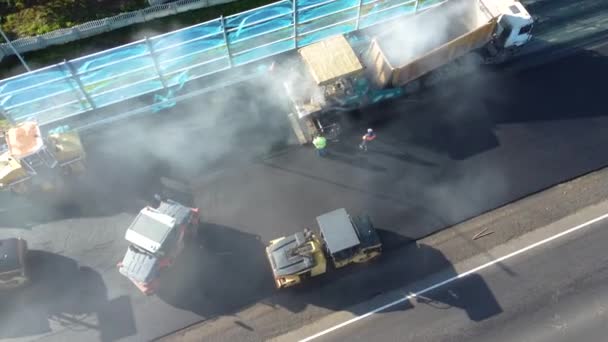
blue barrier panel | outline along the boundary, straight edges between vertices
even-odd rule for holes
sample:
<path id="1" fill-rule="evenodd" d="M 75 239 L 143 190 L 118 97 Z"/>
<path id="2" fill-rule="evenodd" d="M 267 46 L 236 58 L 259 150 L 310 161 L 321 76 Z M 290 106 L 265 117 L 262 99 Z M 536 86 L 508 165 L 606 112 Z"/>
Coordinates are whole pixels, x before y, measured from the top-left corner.
<path id="1" fill-rule="evenodd" d="M 0 107 L 11 122 L 20 122 L 30 119 L 36 119 L 42 124 L 58 123 L 66 118 L 143 95 L 164 90 L 158 95 L 163 99 L 176 90 L 164 91 L 171 87 L 183 87 L 185 82 L 308 45 L 333 35 L 346 33 L 378 24 L 402 15 L 413 14 L 447 0 L 322 0 L 284 0 L 272 4 L 227 17 L 217 19 L 41 69 L 0 81 Z"/>

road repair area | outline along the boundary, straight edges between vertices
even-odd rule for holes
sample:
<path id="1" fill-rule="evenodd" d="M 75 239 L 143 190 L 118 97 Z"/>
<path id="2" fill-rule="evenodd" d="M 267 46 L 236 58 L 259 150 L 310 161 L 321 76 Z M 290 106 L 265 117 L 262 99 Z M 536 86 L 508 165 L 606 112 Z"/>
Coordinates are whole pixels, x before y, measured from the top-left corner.
<path id="1" fill-rule="evenodd" d="M 268 101 L 257 88 L 233 88 L 206 102 L 201 99 L 184 102 L 165 112 L 163 120 L 136 119 L 84 138 L 89 171 L 80 187 L 73 189 L 76 203 L 61 206 L 12 201 L 0 204 L 0 238 L 19 236 L 28 241 L 37 284 L 20 296 L 3 296 L 0 312 L 0 338 L 18 341 L 113 340 L 257 341 L 296 335 L 302 340 L 392 301 L 385 298 L 441 272 L 455 275 L 485 263 L 471 264 L 472 260 L 492 260 L 503 255 L 493 248 L 514 240 L 523 247 L 531 232 L 571 215 L 567 229 L 599 216 L 608 191 L 608 156 L 603 152 L 608 144 L 604 75 L 608 73 L 608 46 L 599 44 L 545 65 L 513 72 L 480 70 L 472 76 L 447 82 L 412 99 L 395 99 L 350 116 L 350 124 L 339 141 L 328 142 L 328 157 L 320 158 L 311 147 L 297 145 L 278 101 Z M 342 207 L 354 214 L 369 214 L 382 237 L 384 252 L 380 259 L 368 265 L 356 266 L 309 280 L 303 287 L 277 291 L 264 251 L 267 241 L 314 226 L 315 216 Z M 156 296 L 146 297 L 116 269 L 127 248 L 124 234 L 134 217 L 159 188 L 161 176 L 178 180 L 188 188 L 183 199 L 200 208 L 201 232 L 196 248 L 188 249 Z M 371 126 L 378 136 L 364 153 L 356 149 L 361 136 Z M 502 278 L 478 282 L 475 288 L 491 293 Z M 466 302 L 442 304 L 460 308 L 481 320 L 489 315 L 485 311 L 478 318 Z M 510 277 L 509 268 L 500 263 L 492 267 Z M 350 339 L 354 330 L 344 330 L 335 335 Z M 499 297 L 494 308 L 508 309 Z"/>

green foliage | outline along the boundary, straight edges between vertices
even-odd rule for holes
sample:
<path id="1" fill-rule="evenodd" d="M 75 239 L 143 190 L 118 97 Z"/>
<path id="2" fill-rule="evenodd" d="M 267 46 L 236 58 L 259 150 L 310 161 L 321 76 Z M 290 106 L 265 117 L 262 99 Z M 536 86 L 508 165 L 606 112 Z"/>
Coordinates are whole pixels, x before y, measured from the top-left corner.
<path id="1" fill-rule="evenodd" d="M 58 29 L 71 27 L 89 21 L 115 15 L 120 13 L 139 9 L 147 6 L 147 0 L 0 0 L 0 13 L 8 13 L 3 19 L 2 28 L 13 38 L 43 34 Z"/>
<path id="2" fill-rule="evenodd" d="M 3 25 L 3 29 L 11 36 L 15 36 L 20 37 L 41 34 L 61 28 L 61 26 L 54 13 L 47 8 L 40 6 L 34 6 L 36 7 L 27 8 L 13 14 L 7 16 Z"/>

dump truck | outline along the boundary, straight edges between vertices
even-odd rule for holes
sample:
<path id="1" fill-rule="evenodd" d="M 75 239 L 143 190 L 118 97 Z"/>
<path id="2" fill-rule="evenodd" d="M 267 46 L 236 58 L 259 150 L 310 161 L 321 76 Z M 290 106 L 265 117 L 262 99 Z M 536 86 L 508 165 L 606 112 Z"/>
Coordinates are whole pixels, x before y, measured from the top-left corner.
<path id="1" fill-rule="evenodd" d="M 341 113 L 350 111 L 397 96 L 406 96 L 451 77 L 465 73 L 480 65 L 499 64 L 508 60 L 532 38 L 533 19 L 523 5 L 517 0 L 449 0 L 414 14 L 396 19 L 389 23 L 344 35 L 337 35 L 298 49 L 297 63 L 286 64 L 291 76 L 283 84 L 289 99 L 291 109 L 289 116 L 295 133 L 301 144 L 310 143 L 316 134 L 335 135 L 340 133 L 339 120 Z"/>
<path id="2" fill-rule="evenodd" d="M 290 287 L 300 283 L 308 278 L 318 276 L 327 272 L 329 260 L 334 268 L 338 269 L 353 263 L 365 263 L 380 256 L 382 252 L 382 244 L 379 236 L 368 216 L 359 216 L 351 217 L 343 207 L 321 215 L 316 218 L 320 231 L 316 233 L 309 229 L 297 233 L 290 236 L 286 236 L 270 241 L 266 249 L 266 254 L 272 270 L 276 287 L 280 289 Z"/>
<path id="3" fill-rule="evenodd" d="M 123 259 L 117 265 L 119 272 L 130 280 L 144 295 L 153 295 L 159 287 L 161 273 L 172 265 L 184 249 L 187 240 L 193 241 L 197 237 L 200 222 L 199 209 L 186 206 L 171 199 L 158 197 L 158 207 L 146 206 L 139 212 L 126 231 L 125 238 L 129 245 Z"/>
<path id="4" fill-rule="evenodd" d="M 53 132 L 44 137 L 36 121 L 27 121 L 11 127 L 4 134 L 5 144 L 0 145 L 0 190 L 10 191 L 19 194 L 30 194 L 37 191 L 47 191 L 59 188 L 67 176 L 81 175 L 85 170 L 85 159 L 86 155 L 80 138 L 77 132 Z"/>
<path id="5" fill-rule="evenodd" d="M 28 249 L 26 240 L 19 238 L 0 239 L 0 292 L 21 288 L 29 283 L 29 278 L 26 265 L 26 260 Z"/>

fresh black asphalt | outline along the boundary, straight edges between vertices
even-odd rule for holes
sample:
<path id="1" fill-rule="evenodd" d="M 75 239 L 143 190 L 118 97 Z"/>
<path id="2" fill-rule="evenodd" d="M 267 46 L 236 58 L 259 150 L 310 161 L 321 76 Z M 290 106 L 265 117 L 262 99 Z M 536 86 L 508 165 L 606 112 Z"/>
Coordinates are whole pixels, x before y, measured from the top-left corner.
<path id="1" fill-rule="evenodd" d="M 460 279 L 403 304 L 392 307 L 371 317 L 318 339 L 318 341 L 533 341 L 603 341 L 608 330 L 605 324 L 608 304 L 607 268 L 608 256 L 605 252 L 604 242 L 608 239 L 608 224 L 602 222 L 573 237 L 568 237 L 501 263 L 503 267 L 495 267 Z"/>

